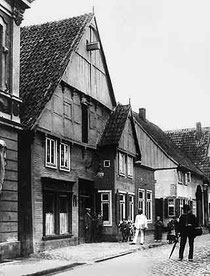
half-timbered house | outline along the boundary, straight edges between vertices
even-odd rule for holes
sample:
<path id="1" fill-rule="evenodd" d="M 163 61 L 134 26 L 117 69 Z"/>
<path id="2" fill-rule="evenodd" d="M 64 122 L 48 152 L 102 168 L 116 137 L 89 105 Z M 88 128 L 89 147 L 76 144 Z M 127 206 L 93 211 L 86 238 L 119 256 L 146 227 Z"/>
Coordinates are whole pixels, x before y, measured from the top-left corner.
<path id="1" fill-rule="evenodd" d="M 21 136 L 20 143 L 20 178 L 21 222 L 20 235 L 24 254 L 34 251 L 82 242 L 84 241 L 84 214 L 87 207 L 94 211 L 96 202 L 95 195 L 95 180 L 99 165 L 99 160 L 96 150 L 98 141 L 111 111 L 116 104 L 111 82 L 94 14 L 87 14 L 77 17 L 39 25 L 21 28 L 21 68 L 20 93 L 23 103 L 21 110 L 21 121 L 24 127 L 24 131 Z"/>

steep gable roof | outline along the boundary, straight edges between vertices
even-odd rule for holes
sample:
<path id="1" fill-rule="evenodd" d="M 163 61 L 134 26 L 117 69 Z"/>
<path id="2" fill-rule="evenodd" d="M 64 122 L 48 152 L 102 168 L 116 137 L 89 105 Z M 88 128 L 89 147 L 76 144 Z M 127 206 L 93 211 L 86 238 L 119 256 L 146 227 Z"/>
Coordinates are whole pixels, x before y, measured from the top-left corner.
<path id="1" fill-rule="evenodd" d="M 166 131 L 167 136 L 168 136 L 185 155 L 189 157 L 196 166 L 206 174 L 210 176 L 210 165 L 209 158 L 207 154 L 209 149 L 210 132 L 210 128 L 206 127 L 207 128 L 201 128 L 200 131 L 196 130 L 195 128 L 189 129 L 183 129 Z"/>
<path id="2" fill-rule="evenodd" d="M 140 125 L 157 143 L 166 153 L 166 154 L 170 157 L 176 162 L 177 162 L 179 166 L 184 168 L 197 174 L 198 175 L 203 176 L 202 172 L 198 169 L 190 159 L 186 156 L 184 154 L 160 128 L 146 119 L 141 118 L 137 113 L 133 112 L 134 116 L 136 120 Z"/>
<path id="3" fill-rule="evenodd" d="M 101 146 L 118 146 L 121 137 L 127 121 L 129 114 L 131 114 L 131 120 L 132 126 L 134 133 L 134 138 L 136 142 L 138 157 L 138 159 L 141 158 L 140 148 L 138 143 L 137 136 L 136 132 L 132 115 L 132 112 L 130 104 L 126 105 L 122 105 L 118 103 L 118 104 L 115 109 L 114 109 L 110 115 L 109 120 L 108 120 L 98 145 Z"/>
<path id="4" fill-rule="evenodd" d="M 124 105 L 118 104 L 117 106 L 112 112 L 107 122 L 103 133 L 99 142 L 99 146 L 103 146 L 112 145 L 117 146 L 121 137 L 123 131 L 125 126 L 128 115 L 130 111 L 130 105 Z"/>
<path id="5" fill-rule="evenodd" d="M 50 99 L 56 87 L 60 81 L 69 62 L 71 55 L 76 49 L 85 31 L 93 19 L 96 21 L 93 13 L 90 13 L 68 19 L 37 25 L 21 28 L 21 53 L 20 84 L 20 96 L 23 101 L 20 114 L 22 124 L 26 128 L 31 129 L 40 115 L 46 104 Z M 110 95 L 114 104 L 115 103 L 115 99 L 114 95 Z M 112 90 L 111 80 L 109 86 Z M 103 57 L 104 63 L 105 61 L 105 57 Z"/>

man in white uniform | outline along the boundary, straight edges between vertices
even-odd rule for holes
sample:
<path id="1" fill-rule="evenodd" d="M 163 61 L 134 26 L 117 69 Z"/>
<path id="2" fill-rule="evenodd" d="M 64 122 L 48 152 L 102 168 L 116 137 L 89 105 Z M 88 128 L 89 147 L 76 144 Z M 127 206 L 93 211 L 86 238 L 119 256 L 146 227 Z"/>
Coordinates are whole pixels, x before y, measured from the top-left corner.
<path id="1" fill-rule="evenodd" d="M 144 234 L 145 229 L 147 229 L 148 228 L 147 223 L 147 218 L 143 213 L 142 209 L 139 209 L 138 211 L 138 215 L 136 215 L 135 222 L 135 227 L 136 229 L 134 238 L 132 244 L 136 244 L 137 243 L 137 239 L 140 231 L 140 244 L 143 245 L 144 241 L 144 236 L 145 232 Z"/>

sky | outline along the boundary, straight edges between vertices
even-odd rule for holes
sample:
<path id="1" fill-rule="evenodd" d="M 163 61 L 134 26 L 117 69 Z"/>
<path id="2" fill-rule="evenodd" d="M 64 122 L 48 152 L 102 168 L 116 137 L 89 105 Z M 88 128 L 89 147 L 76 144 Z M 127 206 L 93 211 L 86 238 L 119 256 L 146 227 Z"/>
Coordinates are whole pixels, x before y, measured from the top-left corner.
<path id="1" fill-rule="evenodd" d="M 116 99 L 120 104 L 128 104 L 130 99 L 133 111 L 138 112 L 139 108 L 145 108 L 147 119 L 165 130 L 188 128 L 194 128 L 197 122 L 201 122 L 203 127 L 210 126 L 210 18 L 209 14 L 210 6 L 210 0 L 108 0 L 104 1 L 100 0 L 35 0 L 24 15 L 23 26 L 48 22 L 80 15 L 94 11 L 96 18 Z"/>

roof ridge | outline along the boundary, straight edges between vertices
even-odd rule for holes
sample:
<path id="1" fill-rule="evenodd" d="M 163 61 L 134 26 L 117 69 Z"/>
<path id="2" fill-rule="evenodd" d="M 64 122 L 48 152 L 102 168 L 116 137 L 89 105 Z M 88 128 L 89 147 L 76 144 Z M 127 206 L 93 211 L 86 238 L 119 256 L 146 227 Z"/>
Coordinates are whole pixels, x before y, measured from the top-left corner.
<path id="1" fill-rule="evenodd" d="M 78 19 L 79 17 L 83 17 L 92 16 L 90 15 L 95 16 L 93 12 L 89 12 L 91 13 L 85 13 L 78 16 L 67 17 L 62 19 L 57 20 L 47 21 L 42 23 L 29 25 L 24 25 L 26 26 L 21 27 L 21 29 L 29 29 L 35 27 L 41 27 L 45 25 L 49 25 L 55 23 L 61 24 L 59 23 L 64 22 L 69 20 L 76 19 Z"/>

